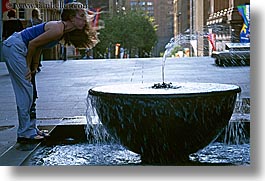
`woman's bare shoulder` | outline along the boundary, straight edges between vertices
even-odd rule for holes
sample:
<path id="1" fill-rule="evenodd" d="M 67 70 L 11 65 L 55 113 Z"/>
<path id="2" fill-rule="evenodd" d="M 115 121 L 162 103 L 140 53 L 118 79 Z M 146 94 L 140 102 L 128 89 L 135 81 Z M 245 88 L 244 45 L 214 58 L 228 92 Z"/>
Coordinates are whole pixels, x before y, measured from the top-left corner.
<path id="1" fill-rule="evenodd" d="M 45 27 L 45 31 L 51 30 L 60 34 L 64 34 L 63 33 L 64 26 L 61 21 L 50 21 L 46 23 Z"/>

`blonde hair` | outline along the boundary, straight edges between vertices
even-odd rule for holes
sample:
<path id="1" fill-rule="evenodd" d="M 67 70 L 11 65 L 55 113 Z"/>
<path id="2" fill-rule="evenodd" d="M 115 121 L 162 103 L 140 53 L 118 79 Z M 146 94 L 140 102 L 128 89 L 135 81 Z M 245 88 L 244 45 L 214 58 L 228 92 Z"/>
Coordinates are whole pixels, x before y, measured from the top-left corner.
<path id="1" fill-rule="evenodd" d="M 71 44 L 75 46 L 77 48 L 92 48 L 99 42 L 98 35 L 98 31 L 97 33 L 98 28 L 92 26 L 93 15 L 88 15 L 87 10 L 83 8 L 83 4 L 78 2 L 72 2 L 74 3 L 70 3 L 66 4 L 61 15 L 62 22 L 63 21 L 67 21 L 76 16 L 76 15 L 80 9 L 85 11 L 86 13 L 86 23 L 83 29 L 81 30 L 77 29 L 67 33 L 65 33 L 63 38 L 66 45 L 67 44 Z"/>

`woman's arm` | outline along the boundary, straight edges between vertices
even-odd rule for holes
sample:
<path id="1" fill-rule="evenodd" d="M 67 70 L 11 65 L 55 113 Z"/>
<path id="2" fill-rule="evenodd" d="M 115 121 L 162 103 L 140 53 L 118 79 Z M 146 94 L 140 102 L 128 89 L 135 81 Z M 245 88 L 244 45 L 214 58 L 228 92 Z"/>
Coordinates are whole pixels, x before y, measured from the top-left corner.
<path id="1" fill-rule="evenodd" d="M 38 67 L 40 62 L 40 58 L 42 50 L 43 49 L 39 48 L 38 49 L 37 48 L 33 57 L 33 59 L 31 65 L 31 72 L 34 73 L 35 73 Z"/>
<path id="2" fill-rule="evenodd" d="M 48 22 L 45 26 L 45 32 L 39 36 L 29 42 L 28 46 L 28 50 L 26 59 L 27 63 L 27 66 L 29 70 L 28 74 L 26 75 L 26 79 L 31 79 L 31 71 L 35 71 L 35 69 L 31 69 L 32 67 L 36 67 L 36 65 L 32 66 L 32 61 L 35 60 L 34 63 L 38 63 L 36 61 L 37 58 L 40 54 L 41 48 L 42 47 L 50 42 L 60 39 L 63 35 L 63 26 L 61 23 L 55 22 Z M 38 56 L 34 56 L 37 55 L 38 53 Z"/>

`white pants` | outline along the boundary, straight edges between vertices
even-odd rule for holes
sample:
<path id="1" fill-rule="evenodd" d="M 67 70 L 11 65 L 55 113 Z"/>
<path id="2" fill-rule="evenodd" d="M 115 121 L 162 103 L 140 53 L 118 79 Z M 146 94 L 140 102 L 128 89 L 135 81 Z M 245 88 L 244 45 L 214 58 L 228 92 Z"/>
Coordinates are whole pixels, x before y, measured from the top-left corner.
<path id="1" fill-rule="evenodd" d="M 26 74 L 27 74 L 28 70 L 26 62 L 27 48 L 22 39 L 20 33 L 15 33 L 3 42 L 3 49 L 2 47 L 3 57 L 7 66 L 11 80 L 16 99 L 18 117 L 19 121 L 19 125 L 17 133 L 17 137 L 24 137 L 28 138 L 33 135 L 37 135 L 36 124 L 36 119 L 30 120 L 30 108 L 32 104 L 33 98 L 33 88 L 31 82 L 25 78 Z"/>

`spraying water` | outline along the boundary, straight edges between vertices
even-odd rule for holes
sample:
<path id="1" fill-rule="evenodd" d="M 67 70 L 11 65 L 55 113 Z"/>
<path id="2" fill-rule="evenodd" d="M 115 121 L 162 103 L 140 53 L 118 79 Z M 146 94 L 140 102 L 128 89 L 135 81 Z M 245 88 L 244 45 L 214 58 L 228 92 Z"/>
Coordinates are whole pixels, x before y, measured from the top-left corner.
<path id="1" fill-rule="evenodd" d="M 164 85 L 165 81 L 165 65 L 166 59 L 171 53 L 171 52 L 175 46 L 176 45 L 176 41 L 175 43 L 176 39 L 175 38 L 171 38 L 171 39 L 167 45 L 166 44 L 165 49 L 166 49 L 163 56 L 162 65 L 162 82 Z"/>
<path id="2" fill-rule="evenodd" d="M 167 57 L 171 56 L 173 51 L 178 47 L 182 47 L 186 45 L 187 47 L 190 43 L 190 35 L 180 34 L 175 37 L 171 38 L 169 42 L 166 44 L 165 49 L 165 50 L 162 61 L 162 84 L 165 84 L 165 66 Z M 198 37 L 194 35 L 193 38 L 197 38 Z"/>

